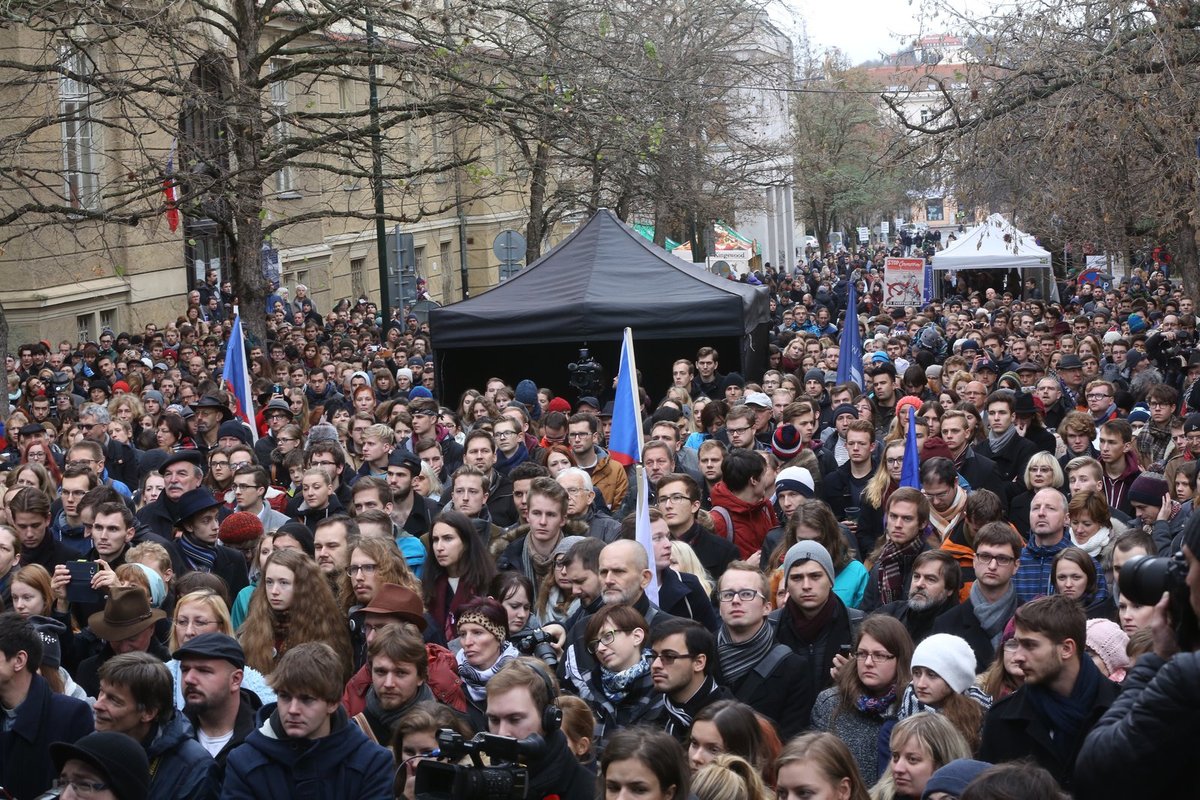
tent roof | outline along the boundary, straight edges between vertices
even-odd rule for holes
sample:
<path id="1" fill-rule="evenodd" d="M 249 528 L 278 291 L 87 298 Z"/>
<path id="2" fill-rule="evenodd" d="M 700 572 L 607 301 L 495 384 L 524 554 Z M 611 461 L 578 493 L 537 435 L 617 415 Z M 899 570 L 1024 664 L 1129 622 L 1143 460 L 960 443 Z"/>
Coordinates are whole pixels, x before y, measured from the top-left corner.
<path id="1" fill-rule="evenodd" d="M 653 245 L 606 209 L 601 209 L 555 248 L 512 278 L 477 297 L 431 311 L 430 321 L 434 349 L 527 343 L 619 339 L 625 326 L 631 327 L 637 339 L 656 339 L 740 336 L 750 333 L 770 316 L 767 289 L 720 278 Z"/>
<path id="2" fill-rule="evenodd" d="M 1006 269 L 1036 267 L 1051 267 L 1051 254 L 1036 244 L 1034 237 L 1019 230 L 1000 214 L 992 214 L 980 225 L 968 231 L 952 245 L 933 256 L 932 265 L 935 270 L 966 269 Z"/>

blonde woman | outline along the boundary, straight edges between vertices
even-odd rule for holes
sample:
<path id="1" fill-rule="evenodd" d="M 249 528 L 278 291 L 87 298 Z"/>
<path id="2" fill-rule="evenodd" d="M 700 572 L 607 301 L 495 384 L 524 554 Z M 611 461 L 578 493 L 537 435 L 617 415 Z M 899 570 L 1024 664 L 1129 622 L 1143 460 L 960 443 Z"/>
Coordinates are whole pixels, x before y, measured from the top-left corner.
<path id="1" fill-rule="evenodd" d="M 685 542 L 674 539 L 671 543 L 671 553 L 670 566 L 678 571 L 692 574 L 698 578 L 705 594 L 711 597 L 714 587 L 713 579 L 701 563 L 693 548 Z"/>
<path id="2" fill-rule="evenodd" d="M 209 590 L 199 590 L 182 596 L 175 607 L 169 640 L 170 652 L 174 652 L 181 646 L 202 634 L 218 633 L 233 637 L 234 633 L 227 606 L 220 596 Z M 242 687 L 254 693 L 264 705 L 275 701 L 275 694 L 261 673 L 247 663 L 243 671 Z M 185 704 L 182 687 L 181 662 L 174 658 L 166 663 L 173 677 L 175 705 L 176 709 L 183 711 Z"/>

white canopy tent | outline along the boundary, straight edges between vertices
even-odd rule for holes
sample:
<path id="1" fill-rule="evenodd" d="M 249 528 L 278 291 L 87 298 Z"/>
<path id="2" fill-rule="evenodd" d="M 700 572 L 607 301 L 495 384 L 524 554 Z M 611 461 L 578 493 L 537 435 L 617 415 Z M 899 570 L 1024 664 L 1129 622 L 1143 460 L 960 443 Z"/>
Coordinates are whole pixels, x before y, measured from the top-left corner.
<path id="1" fill-rule="evenodd" d="M 950 246 L 932 257 L 933 270 L 1050 268 L 1051 264 L 1051 254 L 1037 245 L 1034 237 L 1019 230 L 1000 214 L 992 214 L 980 225 L 968 231 Z"/>
<path id="2" fill-rule="evenodd" d="M 1036 279 L 1045 297 L 1057 301 L 1057 289 L 1051 269 L 1051 254 L 1037 244 L 1033 236 L 1022 232 L 1000 214 L 991 214 L 983 223 L 968 231 L 951 245 L 933 256 L 932 268 L 936 271 L 991 269 L 1002 270 L 1018 270 L 1023 282 L 1028 269 L 1037 269 Z"/>

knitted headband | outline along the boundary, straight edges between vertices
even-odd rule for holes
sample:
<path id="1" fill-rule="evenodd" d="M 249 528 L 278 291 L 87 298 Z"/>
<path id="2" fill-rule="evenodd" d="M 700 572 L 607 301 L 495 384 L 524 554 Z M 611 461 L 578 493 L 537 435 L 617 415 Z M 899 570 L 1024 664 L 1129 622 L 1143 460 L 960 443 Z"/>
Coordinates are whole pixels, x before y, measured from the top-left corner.
<path id="1" fill-rule="evenodd" d="M 469 612 L 457 619 L 457 626 L 460 627 L 465 624 L 472 624 L 477 625 L 484 629 L 495 637 L 500 643 L 504 643 L 507 638 L 507 631 L 495 622 L 479 612 Z"/>

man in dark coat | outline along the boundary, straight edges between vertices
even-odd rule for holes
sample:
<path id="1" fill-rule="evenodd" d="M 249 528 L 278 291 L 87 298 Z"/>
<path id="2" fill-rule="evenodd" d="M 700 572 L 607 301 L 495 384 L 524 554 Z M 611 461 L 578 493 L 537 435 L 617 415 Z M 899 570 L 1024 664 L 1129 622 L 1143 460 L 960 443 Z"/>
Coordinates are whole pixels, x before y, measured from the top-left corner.
<path id="1" fill-rule="evenodd" d="M 199 488 L 190 491 L 180 497 L 176 503 L 176 525 L 184 535 L 170 543 L 174 553 L 173 557 L 178 559 L 184 564 L 183 574 L 194 571 L 211 573 L 223 579 L 233 597 L 249 584 L 246 560 L 239 551 L 219 543 L 219 511 L 222 504 L 206 489 Z"/>
<path id="2" fill-rule="evenodd" d="M 984 718 L 979 758 L 992 764 L 1029 758 L 1052 774 L 1065 791 L 1072 790 L 1076 759 L 1090 730 L 1113 703 L 1121 688 L 1102 674 L 1085 651 L 1087 614 L 1078 602 L 1062 595 L 1049 595 L 1028 602 L 1016 611 L 1013 664 L 1024 673 L 1024 685 L 991 707 Z"/>
<path id="3" fill-rule="evenodd" d="M 1009 390 L 997 390 L 987 397 L 987 410 L 988 438 L 975 446 L 977 453 L 995 462 L 997 476 L 1003 481 L 1008 495 L 1002 495 L 1002 499 L 1010 500 L 1018 492 L 1013 480 L 1023 475 L 1029 460 L 1039 449 L 1032 443 L 1018 434 L 1015 424 L 1015 397 Z"/>
<path id="4" fill-rule="evenodd" d="M 810 710 L 815 700 L 815 693 L 806 673 L 804 660 L 787 646 L 775 643 L 775 629 L 768 619 L 771 605 L 768 601 L 769 584 L 765 575 L 749 562 L 733 561 L 722 575 L 718 587 L 722 625 L 717 634 L 717 657 L 723 682 L 728 685 L 736 698 L 775 722 L 782 739 L 789 739 L 808 727 Z"/>
<path id="5" fill-rule="evenodd" d="M 353 724 L 338 702 L 343 690 L 343 659 L 327 644 L 309 641 L 286 651 L 271 678 L 280 701 L 264 706 L 258 715 L 259 727 L 228 756 L 222 795 L 223 800 L 256 800 L 263 797 L 351 797 L 366 800 L 391 800 L 395 765 L 389 750 L 370 741 L 357 725 Z"/>
<path id="6" fill-rule="evenodd" d="M 172 657 L 180 662 L 180 682 L 185 704 L 184 713 L 194 732 L 196 738 L 223 770 L 229 753 L 244 741 L 255 728 L 257 712 L 262 706 L 261 700 L 250 690 L 240 687 L 245 667 L 244 652 L 236 640 L 222 633 L 214 632 L 196 636 L 173 652 Z"/>
<path id="7" fill-rule="evenodd" d="M 109 436 L 107 429 L 111 418 L 107 408 L 89 402 L 81 407 L 79 417 L 79 426 L 84 437 L 99 444 L 104 451 L 105 472 L 108 477 L 123 483 L 132 490 L 138 484 L 140 475 L 138 451 L 129 444 L 119 442 Z"/>
<path id="8" fill-rule="evenodd" d="M 48 790 L 58 775 L 49 752 L 50 742 L 74 742 L 93 731 L 91 710 L 85 702 L 53 691 L 38 672 L 47 643 L 57 650 L 57 637 L 50 635 L 43 637 L 34 624 L 11 612 L 0 614 L 0 648 L 7 665 L 0 676 L 0 699 L 10 715 L 10 723 L 0 728 L 0 783 L 17 799 L 33 798 Z"/>
<path id="9" fill-rule="evenodd" d="M 775 629 L 775 643 L 789 646 L 802 660 L 800 672 L 810 687 L 803 694 L 811 699 L 806 707 L 799 712 L 801 717 L 807 721 L 817 694 L 831 684 L 830 669 L 834 658 L 853 642 L 855 630 L 864 615 L 856 609 L 848 609 L 832 590 L 835 575 L 832 560 L 825 548 L 815 541 L 805 540 L 794 544 L 785 555 L 783 572 L 788 598 L 783 607 L 771 613 L 769 618 Z"/>
<path id="10" fill-rule="evenodd" d="M 720 700 L 734 698 L 729 689 L 717 683 L 715 641 L 712 633 L 694 621 L 687 619 L 675 619 L 661 624 L 651 642 L 651 672 L 655 690 L 664 694 L 664 710 L 663 721 L 665 730 L 681 742 L 686 741 L 694 718 L 702 709 Z"/>
<path id="11" fill-rule="evenodd" d="M 877 612 L 893 617 L 905 625 L 913 641 L 916 645 L 932 633 L 937 618 L 958 604 L 958 596 L 961 585 L 961 569 L 956 559 L 948 552 L 941 550 L 931 550 L 919 554 L 913 562 L 908 598 L 879 606 Z"/>
<path id="12" fill-rule="evenodd" d="M 174 525 L 178 515 L 176 504 L 184 494 L 200 487 L 204 475 L 203 468 L 204 458 L 197 450 L 181 450 L 167 458 L 157 469 L 165 480 L 165 486 L 159 497 L 153 502 L 141 508 L 136 515 L 152 532 L 168 540 L 173 539 Z"/>

